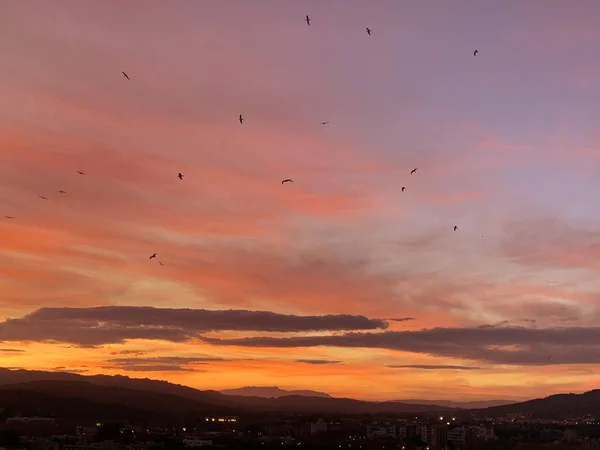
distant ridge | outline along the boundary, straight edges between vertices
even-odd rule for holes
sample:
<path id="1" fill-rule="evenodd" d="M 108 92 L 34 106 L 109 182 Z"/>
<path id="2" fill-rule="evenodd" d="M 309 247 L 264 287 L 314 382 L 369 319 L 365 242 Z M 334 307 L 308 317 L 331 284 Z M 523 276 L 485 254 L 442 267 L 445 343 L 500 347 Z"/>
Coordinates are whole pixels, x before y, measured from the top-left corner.
<path id="1" fill-rule="evenodd" d="M 432 405 L 404 404 L 399 402 L 373 402 L 344 398 L 334 398 L 322 392 L 320 397 L 311 391 L 299 391 L 312 396 L 300 395 L 295 392 L 275 398 L 243 395 L 226 395 L 217 391 L 196 389 L 159 380 L 130 378 L 126 376 L 91 375 L 87 376 L 74 373 L 0 369 L 0 403 L 10 411 L 35 411 L 37 415 L 44 413 L 58 417 L 80 417 L 91 414 L 115 416 L 129 408 L 136 417 L 150 415 L 165 415 L 188 413 L 218 412 L 231 414 L 236 413 L 289 412 L 307 414 L 406 414 L 449 411 L 454 409 L 442 406 Z M 61 409 L 62 404 L 70 407 Z"/>
<path id="2" fill-rule="evenodd" d="M 221 390 L 219 392 L 226 395 L 248 396 L 266 398 L 277 398 L 291 395 L 307 397 L 334 398 L 327 393 L 309 390 L 285 390 L 275 386 L 247 386 L 240 388 Z"/>
<path id="3" fill-rule="evenodd" d="M 508 414 L 523 414 L 538 418 L 563 418 L 590 415 L 600 416 L 600 389 L 596 389 L 580 394 L 557 394 L 541 399 L 536 399 L 514 404 L 493 407 L 484 409 L 485 414 L 491 417 L 496 417 Z"/>
<path id="4" fill-rule="evenodd" d="M 434 405 L 445 406 L 450 408 L 471 409 L 479 409 L 500 406 L 515 404 L 524 401 L 522 400 L 488 400 L 468 401 L 460 402 L 462 401 L 439 400 L 406 399 L 396 400 L 397 401 L 406 404 Z"/>

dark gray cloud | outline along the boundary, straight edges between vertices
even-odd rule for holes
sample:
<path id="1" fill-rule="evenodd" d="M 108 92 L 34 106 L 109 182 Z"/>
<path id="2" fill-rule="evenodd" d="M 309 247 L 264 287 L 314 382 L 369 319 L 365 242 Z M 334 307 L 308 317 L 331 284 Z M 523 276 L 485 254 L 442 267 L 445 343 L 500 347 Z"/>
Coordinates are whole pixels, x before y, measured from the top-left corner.
<path id="1" fill-rule="evenodd" d="M 413 317 L 401 317 L 399 318 L 390 318 L 386 320 L 397 322 L 399 322 L 412 321 L 417 319 Z"/>
<path id="2" fill-rule="evenodd" d="M 0 348 L 0 352 L 5 353 L 24 353 L 25 351 L 20 349 L 4 348 Z"/>
<path id="3" fill-rule="evenodd" d="M 343 361 L 335 360 L 330 360 L 310 359 L 299 359 L 294 361 L 297 363 L 309 364 L 318 365 L 335 364 L 339 364 Z"/>
<path id="4" fill-rule="evenodd" d="M 393 331 L 374 333 L 347 333 L 336 336 L 311 336 L 282 338 L 270 337 L 257 337 L 234 339 L 202 338 L 206 342 L 215 345 L 230 345 L 252 347 L 268 347 L 291 348 L 324 346 L 354 348 L 378 348 L 488 362 L 500 364 L 521 365 L 577 364 L 600 363 L 600 327 L 531 328 L 515 327 L 488 327 L 486 328 L 436 328 L 417 331 Z"/>
<path id="5" fill-rule="evenodd" d="M 165 340 L 175 342 L 182 342 L 199 337 L 205 332 L 225 330 L 275 332 L 296 332 L 385 329 L 389 324 L 381 319 L 370 319 L 364 316 L 343 314 L 339 315 L 305 316 L 288 315 L 265 311 L 184 309 L 120 306 L 105 306 L 88 308 L 41 308 L 21 318 L 15 319 L 8 319 L 0 323 L 0 341 L 51 341 L 69 343 L 81 346 L 93 346 L 105 344 L 122 343 L 129 339 Z"/>
<path id="6" fill-rule="evenodd" d="M 165 356 L 141 358 L 114 358 L 107 361 L 108 365 L 104 368 L 125 370 L 126 371 L 146 372 L 161 371 L 178 371 L 187 372 L 192 371 L 194 372 L 205 371 L 196 367 L 206 365 L 211 362 L 218 362 L 227 361 L 227 359 L 218 357 L 206 356 L 202 356 L 187 357 L 171 356 Z"/>
<path id="7" fill-rule="evenodd" d="M 422 365 L 416 364 L 418 365 L 389 365 L 385 367 L 396 369 L 413 369 L 436 370 L 463 370 L 467 371 L 476 370 L 482 370 L 482 367 L 478 367 L 455 365 Z"/>

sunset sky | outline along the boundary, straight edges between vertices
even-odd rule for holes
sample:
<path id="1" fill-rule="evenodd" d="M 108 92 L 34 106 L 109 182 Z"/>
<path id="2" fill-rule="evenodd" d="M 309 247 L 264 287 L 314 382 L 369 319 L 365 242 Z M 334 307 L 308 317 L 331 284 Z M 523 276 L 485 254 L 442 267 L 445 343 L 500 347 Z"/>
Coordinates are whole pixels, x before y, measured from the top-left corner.
<path id="1" fill-rule="evenodd" d="M 598 388 L 597 368 L 600 361 L 600 70 L 599 1 L 468 1 L 402 2 L 395 0 L 120 1 L 2 1 L 0 12 L 0 363 L 3 367 L 113 374 L 163 379 L 202 389 L 221 389 L 252 385 L 275 385 L 289 389 L 312 389 L 358 399 L 519 399 Z"/>

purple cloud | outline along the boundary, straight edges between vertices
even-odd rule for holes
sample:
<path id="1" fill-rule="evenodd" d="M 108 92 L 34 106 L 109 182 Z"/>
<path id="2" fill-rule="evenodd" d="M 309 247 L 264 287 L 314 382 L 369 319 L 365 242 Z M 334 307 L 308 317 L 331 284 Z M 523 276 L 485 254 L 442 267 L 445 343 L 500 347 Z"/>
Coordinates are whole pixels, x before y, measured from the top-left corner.
<path id="1" fill-rule="evenodd" d="M 215 345 L 258 347 L 295 348 L 321 346 L 355 348 L 377 348 L 489 362 L 499 364 L 524 365 L 577 364 L 600 363 L 600 327 L 536 328 L 506 327 L 488 328 L 436 328 L 417 331 L 396 331 L 373 333 L 349 333 L 333 336 L 312 336 L 280 338 L 272 337 L 258 337 L 231 339 L 203 338 L 205 342 Z"/>
<path id="2" fill-rule="evenodd" d="M 364 316 L 343 314 L 339 315 L 306 316 L 288 315 L 264 311 L 230 310 L 181 309 L 121 306 L 105 306 L 88 308 L 41 308 L 19 319 L 8 319 L 0 323 L 0 341 L 54 341 L 74 344 L 81 346 L 93 346 L 112 343 L 122 343 L 129 339 L 145 339 L 181 342 L 200 337 L 205 332 L 225 330 L 276 332 L 296 332 L 385 329 L 389 324 L 381 319 L 370 319 Z"/>

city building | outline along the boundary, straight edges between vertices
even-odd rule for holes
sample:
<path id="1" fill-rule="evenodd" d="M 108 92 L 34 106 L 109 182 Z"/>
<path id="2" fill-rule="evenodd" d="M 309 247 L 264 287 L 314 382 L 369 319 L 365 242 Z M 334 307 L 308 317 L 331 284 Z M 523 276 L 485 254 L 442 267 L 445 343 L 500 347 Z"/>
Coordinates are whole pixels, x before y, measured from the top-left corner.
<path id="1" fill-rule="evenodd" d="M 318 419 L 318 421 L 316 422 L 312 422 L 310 425 L 310 434 L 313 435 L 315 434 L 327 432 L 328 428 L 328 423 L 326 422 L 322 419 Z"/>
<path id="2" fill-rule="evenodd" d="M 463 448 L 466 441 L 466 432 L 464 426 L 456 426 L 454 427 L 449 427 L 447 433 L 447 439 L 448 443 L 455 444 L 449 447 L 457 449 Z"/>
<path id="3" fill-rule="evenodd" d="M 384 438 L 389 438 L 396 439 L 397 435 L 397 427 L 395 423 L 385 422 L 372 422 L 367 425 L 367 439 Z"/>
<path id="4" fill-rule="evenodd" d="M 432 447 L 437 448 L 444 448 L 448 441 L 448 426 L 444 424 L 437 424 L 432 426 L 431 425 L 428 442 Z"/>

